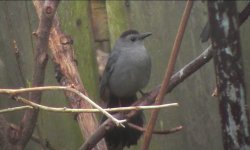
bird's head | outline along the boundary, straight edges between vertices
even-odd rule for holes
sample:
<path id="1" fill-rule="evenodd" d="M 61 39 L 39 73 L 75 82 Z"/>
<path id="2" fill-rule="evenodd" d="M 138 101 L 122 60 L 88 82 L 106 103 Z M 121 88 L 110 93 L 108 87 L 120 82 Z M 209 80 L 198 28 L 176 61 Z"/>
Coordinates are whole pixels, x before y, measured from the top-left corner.
<path id="1" fill-rule="evenodd" d="M 138 32 L 138 31 L 131 29 L 132 30 L 128 30 L 122 33 L 119 39 L 119 42 L 122 42 L 122 44 L 128 45 L 143 44 L 144 39 L 149 36 L 153 34 L 149 32 L 141 33 Z"/>

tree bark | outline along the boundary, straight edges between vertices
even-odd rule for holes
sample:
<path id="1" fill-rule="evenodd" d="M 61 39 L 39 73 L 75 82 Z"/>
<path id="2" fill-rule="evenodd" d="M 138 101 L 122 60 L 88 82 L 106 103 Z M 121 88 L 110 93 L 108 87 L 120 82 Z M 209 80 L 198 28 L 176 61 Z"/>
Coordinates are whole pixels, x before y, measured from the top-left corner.
<path id="1" fill-rule="evenodd" d="M 214 63 L 215 67 L 217 88 L 219 101 L 219 105 L 221 118 L 224 149 L 229 150 L 249 150 L 250 146 L 250 138 L 248 113 L 246 107 L 246 93 L 244 79 L 243 65 L 242 61 L 240 41 L 239 30 L 239 22 L 238 15 L 236 7 L 236 2 L 234 1 L 226 2 L 228 1 L 208 1 L 209 20 L 211 29 L 211 35 L 212 45 L 214 50 Z"/>
<path id="2" fill-rule="evenodd" d="M 87 96 L 88 96 L 87 92 L 84 87 L 78 71 L 76 61 L 74 57 L 74 51 L 72 46 L 73 42 L 70 36 L 65 35 L 61 30 L 58 18 L 59 17 L 55 16 L 49 40 L 49 46 L 51 50 L 52 54 L 52 59 L 55 65 L 56 77 L 58 82 L 63 86 L 71 86 L 73 87 Z M 98 123 L 96 118 L 94 114 L 90 113 L 79 113 L 76 117 L 80 128 L 85 139 L 87 139 L 95 132 L 98 127 Z M 72 108 L 81 108 L 88 109 L 93 107 L 89 103 L 85 101 L 75 94 L 70 92 L 65 92 L 66 97 L 69 101 Z M 106 150 L 106 145 L 103 139 L 93 148 L 96 150 Z M 40 16 L 41 8 L 41 1 L 33 1 L 37 12 L 38 16 Z"/>

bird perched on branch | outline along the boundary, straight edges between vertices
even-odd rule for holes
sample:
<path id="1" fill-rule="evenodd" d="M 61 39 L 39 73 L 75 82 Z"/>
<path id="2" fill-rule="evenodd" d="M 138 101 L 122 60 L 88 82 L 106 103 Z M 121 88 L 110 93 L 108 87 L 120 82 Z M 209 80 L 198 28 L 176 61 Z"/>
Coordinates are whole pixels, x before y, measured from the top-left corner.
<path id="1" fill-rule="evenodd" d="M 100 95 L 103 100 L 107 102 L 107 108 L 119 107 L 123 107 L 130 106 L 137 98 L 136 93 L 146 86 L 149 80 L 151 72 L 151 60 L 144 45 L 144 39 L 152 34 L 150 33 L 140 33 L 135 30 L 129 30 L 122 33 L 120 37 L 116 42 L 111 53 L 104 71 L 101 82 L 100 87 Z M 108 132 L 105 136 L 105 139 L 109 150 L 122 150 L 126 146 L 128 147 L 136 144 L 142 133 L 139 131 L 130 127 L 126 126 L 125 128 L 121 127 L 116 127 Z M 129 122 L 142 127 L 143 125 L 143 113 L 139 111 L 139 113 L 130 119 Z M 103 122 L 108 118 L 104 117 L 101 122 Z"/>

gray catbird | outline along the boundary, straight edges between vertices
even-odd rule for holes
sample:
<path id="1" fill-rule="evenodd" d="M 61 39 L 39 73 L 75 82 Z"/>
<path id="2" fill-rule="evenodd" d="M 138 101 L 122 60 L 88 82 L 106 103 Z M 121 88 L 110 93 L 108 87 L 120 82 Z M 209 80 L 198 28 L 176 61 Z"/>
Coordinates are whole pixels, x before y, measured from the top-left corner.
<path id="1" fill-rule="evenodd" d="M 120 37 L 116 42 L 111 53 L 104 71 L 100 86 L 100 94 L 101 98 L 107 102 L 107 108 L 118 107 L 122 107 L 129 106 L 137 99 L 136 94 L 137 92 L 146 86 L 149 80 L 151 71 L 151 60 L 144 46 L 144 39 L 152 34 L 150 33 L 140 33 L 135 30 L 129 30 L 122 33 Z M 126 126 L 126 128 L 116 127 L 110 131 L 109 130 L 105 136 L 105 139 L 109 150 L 121 150 L 126 146 L 135 145 L 140 137 L 142 133 L 141 132 L 130 127 Z M 128 121 L 139 126 L 143 127 L 143 113 L 139 112 L 136 116 L 133 117 Z M 104 117 L 102 120 L 103 123 L 107 118 Z"/>

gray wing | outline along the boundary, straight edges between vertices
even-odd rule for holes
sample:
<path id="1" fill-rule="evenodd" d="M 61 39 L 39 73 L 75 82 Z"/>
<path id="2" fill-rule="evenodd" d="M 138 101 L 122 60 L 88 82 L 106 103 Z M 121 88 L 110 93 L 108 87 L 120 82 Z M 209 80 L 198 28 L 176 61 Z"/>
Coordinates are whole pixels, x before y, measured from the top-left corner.
<path id="1" fill-rule="evenodd" d="M 110 76 L 111 76 L 114 69 L 114 66 L 116 62 L 118 59 L 120 51 L 118 50 L 113 50 L 110 55 L 104 71 L 103 74 L 100 85 L 100 95 L 102 98 L 105 94 L 105 90 L 106 91 L 108 87 L 109 89 L 109 84 L 108 86 Z"/>

